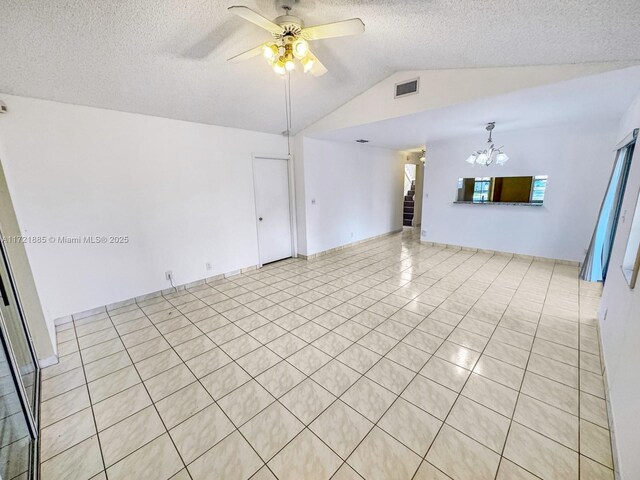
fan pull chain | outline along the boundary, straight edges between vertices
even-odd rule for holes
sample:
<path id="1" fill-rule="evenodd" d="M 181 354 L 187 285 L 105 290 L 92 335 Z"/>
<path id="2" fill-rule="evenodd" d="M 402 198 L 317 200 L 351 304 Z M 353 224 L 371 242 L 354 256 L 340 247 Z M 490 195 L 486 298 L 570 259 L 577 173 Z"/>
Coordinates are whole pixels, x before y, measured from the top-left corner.
<path id="1" fill-rule="evenodd" d="M 287 142 L 288 156 L 292 156 L 291 155 L 290 135 L 292 123 L 291 93 L 291 77 L 290 72 L 287 72 L 287 77 L 285 81 L 285 103 L 286 125 L 286 132 Z"/>

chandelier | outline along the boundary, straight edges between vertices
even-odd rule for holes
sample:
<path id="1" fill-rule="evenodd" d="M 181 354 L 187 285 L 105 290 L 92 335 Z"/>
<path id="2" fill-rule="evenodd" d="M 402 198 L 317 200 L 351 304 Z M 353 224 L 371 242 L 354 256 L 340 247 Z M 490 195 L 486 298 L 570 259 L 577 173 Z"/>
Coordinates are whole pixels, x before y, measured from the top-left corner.
<path id="1" fill-rule="evenodd" d="M 497 147 L 493 144 L 492 136 L 492 132 L 495 127 L 495 122 L 489 122 L 486 126 L 486 130 L 490 133 L 487 142 L 487 147 L 483 150 L 478 150 L 471 154 L 466 160 L 466 162 L 472 165 L 478 164 L 479 165 L 488 166 L 494 163 L 501 165 L 505 164 L 510 159 L 502 150 L 503 146 Z"/>
<path id="2" fill-rule="evenodd" d="M 287 72 L 295 69 L 295 59 L 301 63 L 305 73 L 309 72 L 317 61 L 314 55 L 310 52 L 308 42 L 303 38 L 290 35 L 284 35 L 279 41 L 268 43 L 263 46 L 263 56 L 272 67 L 277 74 L 283 75 Z"/>

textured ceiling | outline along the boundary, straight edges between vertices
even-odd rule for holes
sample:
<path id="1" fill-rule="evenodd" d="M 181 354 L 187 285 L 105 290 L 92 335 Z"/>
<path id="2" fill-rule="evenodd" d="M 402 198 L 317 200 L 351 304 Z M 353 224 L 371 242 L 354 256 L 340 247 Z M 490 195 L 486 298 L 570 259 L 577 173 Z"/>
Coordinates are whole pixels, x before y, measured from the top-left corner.
<path id="1" fill-rule="evenodd" d="M 225 59 L 269 39 L 268 33 L 228 13 L 226 8 L 235 3 L 255 8 L 271 19 L 279 14 L 273 0 L 241 1 L 195 0 L 0 0 L 0 92 L 213 124 L 271 132 L 284 131 L 284 85 L 260 57 L 241 64 L 226 64 Z M 563 0 L 555 3 L 547 0 L 351 0 L 301 0 L 294 10 L 309 26 L 358 16 L 366 23 L 366 34 L 357 37 L 328 39 L 312 46 L 330 72 L 319 79 L 296 72 L 292 75 L 293 109 L 293 129 L 297 132 L 397 70 L 550 64 L 639 59 L 640 55 L 640 1 Z"/>

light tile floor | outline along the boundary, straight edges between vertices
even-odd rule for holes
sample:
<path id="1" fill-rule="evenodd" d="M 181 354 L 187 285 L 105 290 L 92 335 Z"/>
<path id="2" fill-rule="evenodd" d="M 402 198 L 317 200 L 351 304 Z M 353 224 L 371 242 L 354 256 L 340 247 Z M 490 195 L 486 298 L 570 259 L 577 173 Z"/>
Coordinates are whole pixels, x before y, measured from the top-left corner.
<path id="1" fill-rule="evenodd" d="M 285 260 L 260 270 L 135 303 L 58 327 L 60 363 L 42 371 L 42 479 L 296 479 L 499 479 L 613 479 L 612 456 L 595 314 L 601 286 L 579 282 L 577 268 L 559 264 L 423 245 L 412 229 L 311 260 Z"/>

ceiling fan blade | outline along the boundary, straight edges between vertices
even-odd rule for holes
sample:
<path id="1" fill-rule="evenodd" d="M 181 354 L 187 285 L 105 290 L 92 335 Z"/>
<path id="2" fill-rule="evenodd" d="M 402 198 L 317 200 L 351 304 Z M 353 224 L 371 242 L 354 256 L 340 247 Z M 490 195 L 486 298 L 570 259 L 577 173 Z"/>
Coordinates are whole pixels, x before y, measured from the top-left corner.
<path id="1" fill-rule="evenodd" d="M 283 34 L 283 28 L 276 24 L 254 11 L 244 6 L 233 6 L 228 8 L 229 11 L 234 14 L 257 25 L 273 34 Z"/>
<path id="2" fill-rule="evenodd" d="M 310 73 L 315 77 L 319 77 L 327 73 L 327 69 L 318 59 L 315 55 L 312 54 L 314 59 L 314 62 L 311 68 Z"/>
<path id="3" fill-rule="evenodd" d="M 237 63 L 259 55 L 263 52 L 264 43 L 251 49 L 239 54 L 229 58 L 227 61 L 233 63 Z"/>
<path id="4" fill-rule="evenodd" d="M 302 36 L 308 40 L 316 40 L 328 38 L 352 35 L 360 34 L 365 31 L 365 26 L 361 19 L 357 18 L 326 24 L 308 27 L 302 29 Z"/>

